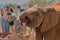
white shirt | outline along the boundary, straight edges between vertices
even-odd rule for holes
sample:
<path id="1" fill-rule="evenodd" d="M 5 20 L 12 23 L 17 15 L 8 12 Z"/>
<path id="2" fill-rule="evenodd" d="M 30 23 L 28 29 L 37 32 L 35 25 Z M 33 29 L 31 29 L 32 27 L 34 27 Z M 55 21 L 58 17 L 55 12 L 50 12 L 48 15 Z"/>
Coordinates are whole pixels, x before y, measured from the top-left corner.
<path id="1" fill-rule="evenodd" d="M 18 10 L 17 13 L 17 20 L 19 20 L 20 12 L 20 10 Z"/>
<path id="2" fill-rule="evenodd" d="M 11 13 L 12 16 L 16 16 L 16 13 L 14 12 Z"/>

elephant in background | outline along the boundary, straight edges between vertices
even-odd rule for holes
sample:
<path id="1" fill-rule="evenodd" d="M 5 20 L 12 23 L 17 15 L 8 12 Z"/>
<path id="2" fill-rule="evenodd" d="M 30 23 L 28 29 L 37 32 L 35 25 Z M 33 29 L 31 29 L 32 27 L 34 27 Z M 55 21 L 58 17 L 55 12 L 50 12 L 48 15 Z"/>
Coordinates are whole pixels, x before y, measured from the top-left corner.
<path id="1" fill-rule="evenodd" d="M 54 10 L 56 9 L 51 7 L 49 8 L 46 7 L 42 8 L 44 7 L 41 8 L 37 5 L 34 6 L 28 9 L 20 14 L 20 19 L 22 23 L 26 23 L 26 26 L 35 28 L 36 30 L 36 40 L 44 40 L 42 39 L 47 40 L 60 40 L 60 16 L 56 10 Z M 44 10 L 44 8 L 45 8 L 45 9 Z"/>

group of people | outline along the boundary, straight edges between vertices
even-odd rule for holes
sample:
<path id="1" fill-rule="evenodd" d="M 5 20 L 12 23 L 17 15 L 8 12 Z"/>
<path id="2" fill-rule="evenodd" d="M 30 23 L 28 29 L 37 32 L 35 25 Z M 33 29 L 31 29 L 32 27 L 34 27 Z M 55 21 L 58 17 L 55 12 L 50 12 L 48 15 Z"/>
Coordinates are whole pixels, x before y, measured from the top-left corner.
<path id="1" fill-rule="evenodd" d="M 24 9 L 20 9 L 22 8 L 20 6 L 16 6 L 16 10 L 17 10 L 15 13 L 14 9 L 8 6 L 6 8 L 0 9 L 0 22 L 3 34 L 4 33 L 9 33 L 10 31 L 10 26 L 14 27 L 15 31 L 15 33 L 20 33 L 21 32 L 20 27 L 21 27 L 21 23 L 19 18 L 20 14 L 20 12 L 24 11 Z"/>
<path id="2" fill-rule="evenodd" d="M 3 34 L 4 33 L 10 33 L 23 34 L 25 36 L 31 36 L 34 34 L 34 30 L 31 30 L 31 28 L 26 26 L 26 24 L 25 23 L 21 23 L 20 18 L 20 13 L 26 10 L 22 7 L 21 8 L 18 4 L 18 7 L 17 5 L 15 9 L 14 9 L 8 6 L 4 8 L 1 8 L 0 11 L 0 22 Z M 32 35 L 31 35 L 31 34 L 32 34 Z"/>

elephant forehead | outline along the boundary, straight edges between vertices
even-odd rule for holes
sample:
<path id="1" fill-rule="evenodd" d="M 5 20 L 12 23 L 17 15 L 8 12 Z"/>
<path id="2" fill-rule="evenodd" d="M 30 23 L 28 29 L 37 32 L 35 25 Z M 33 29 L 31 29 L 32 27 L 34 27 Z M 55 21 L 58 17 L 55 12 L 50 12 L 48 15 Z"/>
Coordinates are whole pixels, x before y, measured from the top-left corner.
<path id="1" fill-rule="evenodd" d="M 37 11 L 38 9 L 31 8 L 31 9 L 26 10 L 26 12 L 30 13 L 33 12 Z"/>
<path id="2" fill-rule="evenodd" d="M 26 12 L 34 12 L 38 10 L 39 6 L 38 5 L 34 5 L 34 6 L 26 10 Z"/>
<path id="3" fill-rule="evenodd" d="M 33 17 L 27 14 L 24 15 L 23 14 L 20 18 L 21 20 L 25 20 L 27 18 L 31 19 L 29 18 Z"/>
<path id="4" fill-rule="evenodd" d="M 24 11 L 25 12 L 21 12 L 20 14 L 20 18 L 21 17 L 29 16 L 29 13 L 28 13 Z"/>

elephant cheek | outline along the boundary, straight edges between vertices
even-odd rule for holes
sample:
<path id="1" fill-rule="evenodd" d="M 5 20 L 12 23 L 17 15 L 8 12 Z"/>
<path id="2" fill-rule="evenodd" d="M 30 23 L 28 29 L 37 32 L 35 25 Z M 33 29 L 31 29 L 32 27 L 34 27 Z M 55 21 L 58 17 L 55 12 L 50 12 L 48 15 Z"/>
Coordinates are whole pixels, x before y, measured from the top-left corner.
<path id="1" fill-rule="evenodd" d="M 44 16 L 43 15 L 37 18 L 36 19 L 34 24 L 33 25 L 35 26 L 32 26 L 36 28 L 40 26 L 41 26 L 42 23 L 44 19 Z"/>

